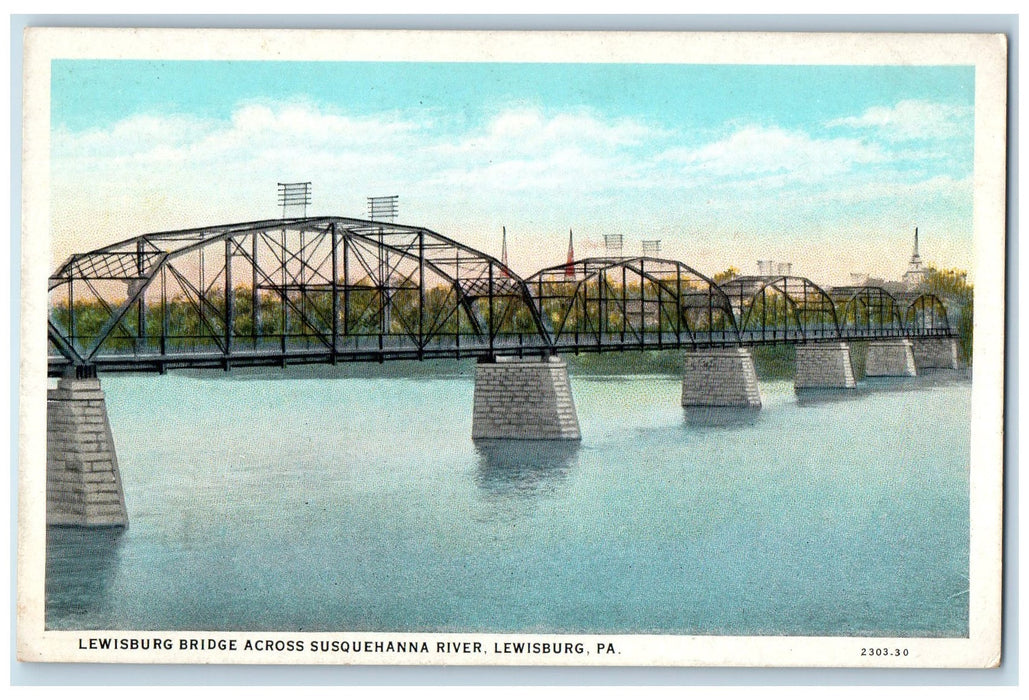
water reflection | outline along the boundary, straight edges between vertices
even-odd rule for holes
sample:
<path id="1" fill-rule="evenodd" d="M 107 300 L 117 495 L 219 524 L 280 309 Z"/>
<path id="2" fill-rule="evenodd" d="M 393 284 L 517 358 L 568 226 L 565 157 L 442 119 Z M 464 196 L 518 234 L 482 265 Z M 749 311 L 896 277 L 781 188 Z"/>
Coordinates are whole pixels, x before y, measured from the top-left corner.
<path id="1" fill-rule="evenodd" d="M 723 429 L 732 429 L 753 426 L 761 419 L 761 410 L 756 408 L 722 407 L 687 407 L 683 409 L 685 421 L 688 426 L 696 428 Z"/>
<path id="2" fill-rule="evenodd" d="M 564 480 L 577 458 L 580 447 L 579 441 L 555 440 L 551 441 L 484 440 L 474 440 L 474 446 L 479 458 L 475 480 L 477 485 L 489 494 L 498 497 L 529 497 L 553 491 L 557 484 Z"/>
<path id="3" fill-rule="evenodd" d="M 916 377 L 895 377 L 891 376 L 873 377 L 864 376 L 858 383 L 856 387 L 851 389 L 795 389 L 798 406 L 812 406 L 864 399 L 874 394 L 913 392 L 965 382 L 970 378 L 970 372 L 965 370 L 935 369 L 920 369 Z"/>
<path id="4" fill-rule="evenodd" d="M 123 528 L 99 528 L 47 527 L 46 610 L 61 610 L 61 619 L 67 623 L 66 628 L 75 628 L 77 618 L 95 613 L 106 606 L 109 590 L 117 571 L 122 543 Z"/>
<path id="5" fill-rule="evenodd" d="M 801 406 L 815 406 L 827 404 L 858 400 L 871 393 L 869 387 L 860 385 L 858 387 L 847 389 L 815 389 L 811 388 L 795 389 L 797 403 Z"/>

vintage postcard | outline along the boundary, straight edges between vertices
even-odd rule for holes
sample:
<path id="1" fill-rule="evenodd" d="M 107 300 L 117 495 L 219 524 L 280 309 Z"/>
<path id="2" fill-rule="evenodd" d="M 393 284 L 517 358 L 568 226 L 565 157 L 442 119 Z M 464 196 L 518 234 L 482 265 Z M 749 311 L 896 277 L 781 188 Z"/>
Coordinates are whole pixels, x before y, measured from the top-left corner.
<path id="1" fill-rule="evenodd" d="M 18 658 L 24 661 L 160 663 L 990 667 L 1000 662 L 1007 40 L 1001 35 L 39 29 L 25 35 L 19 502 Z"/>

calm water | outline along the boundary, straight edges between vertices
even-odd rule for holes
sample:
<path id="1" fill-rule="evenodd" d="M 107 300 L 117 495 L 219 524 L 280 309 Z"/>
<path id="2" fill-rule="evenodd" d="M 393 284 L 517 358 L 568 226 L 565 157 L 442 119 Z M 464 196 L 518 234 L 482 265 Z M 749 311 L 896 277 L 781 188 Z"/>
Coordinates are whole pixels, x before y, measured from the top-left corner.
<path id="1" fill-rule="evenodd" d="M 583 434 L 582 444 L 474 443 L 470 438 L 473 385 L 470 376 L 256 379 L 233 375 L 104 377 L 131 524 L 127 532 L 56 529 L 48 534 L 47 624 L 50 628 L 544 632 L 648 632 L 742 634 L 850 634 L 958 636 L 967 635 L 969 380 L 945 372 L 909 380 L 866 381 L 843 398 L 827 394 L 797 398 L 790 382 L 762 381 L 763 411 L 688 413 L 678 406 L 681 383 L 672 377 L 571 377 Z"/>

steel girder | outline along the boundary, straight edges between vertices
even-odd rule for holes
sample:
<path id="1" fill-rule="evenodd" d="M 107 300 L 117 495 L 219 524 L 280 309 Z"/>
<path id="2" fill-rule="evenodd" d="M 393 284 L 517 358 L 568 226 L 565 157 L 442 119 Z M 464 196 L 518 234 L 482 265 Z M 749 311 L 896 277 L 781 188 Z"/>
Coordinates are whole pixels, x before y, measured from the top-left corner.
<path id="1" fill-rule="evenodd" d="M 716 284 L 700 272 L 678 261 L 651 257 L 617 258 L 595 257 L 545 268 L 526 279 L 530 292 L 535 296 L 543 318 L 553 326 L 553 336 L 556 346 L 673 346 L 715 342 L 736 343 L 739 339 L 737 325 L 728 298 Z"/>
<path id="2" fill-rule="evenodd" d="M 550 337 L 524 282 L 496 259 L 425 228 L 339 217 L 270 220 L 142 235 L 67 259 L 50 278 L 50 339 L 53 350 L 73 365 L 123 361 L 167 367 L 209 362 L 259 364 L 269 360 L 307 361 L 453 355 L 455 347 L 482 353 L 513 345 L 549 349 Z"/>
<path id="3" fill-rule="evenodd" d="M 720 286 L 730 300 L 737 316 L 742 340 L 751 342 L 828 340 L 840 338 L 840 326 L 835 305 L 830 295 L 817 284 L 806 278 L 794 276 L 766 277 L 762 276 L 736 277 Z"/>

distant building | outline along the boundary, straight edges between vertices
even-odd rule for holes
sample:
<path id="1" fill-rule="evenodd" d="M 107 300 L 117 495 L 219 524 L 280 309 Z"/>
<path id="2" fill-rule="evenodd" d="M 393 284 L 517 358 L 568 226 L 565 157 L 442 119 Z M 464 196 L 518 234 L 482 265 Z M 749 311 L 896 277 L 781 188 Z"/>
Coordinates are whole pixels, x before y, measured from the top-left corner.
<path id="1" fill-rule="evenodd" d="M 902 278 L 902 282 L 908 291 L 912 290 L 919 286 L 926 278 L 928 271 L 923 265 L 919 252 L 918 230 L 916 226 L 914 237 L 914 247 L 912 256 L 909 262 L 909 266 Z"/>
<path id="2" fill-rule="evenodd" d="M 773 260 L 757 260 L 758 271 L 758 275 L 762 277 L 787 277 L 791 275 L 792 269 L 792 262 L 781 262 L 777 263 Z"/>

